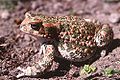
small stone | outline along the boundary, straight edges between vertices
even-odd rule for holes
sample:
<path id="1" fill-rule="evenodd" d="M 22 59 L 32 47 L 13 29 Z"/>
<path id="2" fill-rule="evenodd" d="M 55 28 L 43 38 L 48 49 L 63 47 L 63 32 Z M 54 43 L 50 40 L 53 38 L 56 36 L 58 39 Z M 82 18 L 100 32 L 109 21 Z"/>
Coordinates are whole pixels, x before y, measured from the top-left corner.
<path id="1" fill-rule="evenodd" d="M 38 6 L 36 1 L 34 2 L 32 2 L 31 7 L 32 9 L 36 9 Z"/>
<path id="2" fill-rule="evenodd" d="M 63 6 L 61 3 L 57 3 L 53 5 L 53 7 L 56 11 L 57 10 Z"/>
<path id="3" fill-rule="evenodd" d="M 78 10 L 80 11 L 74 11 L 76 15 L 84 14 L 84 11 L 82 10 Z"/>
<path id="4" fill-rule="evenodd" d="M 113 23 L 118 23 L 120 20 L 120 14 L 116 13 L 112 13 L 109 18 L 109 21 Z"/>
<path id="5" fill-rule="evenodd" d="M 29 35 L 26 34 L 24 37 L 24 38 L 26 41 L 30 41 L 31 40 L 29 36 Z"/>
<path id="6" fill-rule="evenodd" d="M 22 22 L 22 20 L 17 18 L 13 20 L 15 21 L 14 22 L 18 25 Z"/>
<path id="7" fill-rule="evenodd" d="M 1 13 L 0 17 L 3 19 L 8 19 L 10 16 L 10 12 L 9 14 L 8 10 L 3 10 L 5 11 L 1 11 Z"/>

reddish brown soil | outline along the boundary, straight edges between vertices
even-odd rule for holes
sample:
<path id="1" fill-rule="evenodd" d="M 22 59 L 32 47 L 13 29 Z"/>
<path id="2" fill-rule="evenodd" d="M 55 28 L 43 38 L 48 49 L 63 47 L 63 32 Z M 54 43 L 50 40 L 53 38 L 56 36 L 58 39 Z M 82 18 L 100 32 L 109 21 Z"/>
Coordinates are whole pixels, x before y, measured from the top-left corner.
<path id="1" fill-rule="evenodd" d="M 24 0 L 20 0 L 23 2 L 18 2 L 18 5 L 16 5 L 14 10 L 10 11 L 10 15 L 9 15 L 8 19 L 4 19 L 0 18 L 0 80 L 15 80 L 17 79 L 13 76 L 17 74 L 16 70 L 16 67 L 21 66 L 25 66 L 29 64 L 34 60 L 33 58 L 36 53 L 38 53 L 39 47 L 40 47 L 39 42 L 40 44 L 39 39 L 31 35 L 27 34 L 24 33 L 19 30 L 19 25 L 17 25 L 17 23 L 19 24 L 24 18 L 24 13 L 28 11 L 37 12 L 41 12 L 42 14 L 49 15 L 71 15 L 69 14 L 80 16 L 84 18 L 97 19 L 103 23 L 109 23 L 113 29 L 114 33 L 114 39 L 109 46 L 107 50 L 107 55 L 104 57 L 100 57 L 99 54 L 99 50 L 96 54 L 98 54 L 98 55 L 92 57 L 92 58 L 85 62 L 77 63 L 71 63 L 68 61 L 56 58 L 54 62 L 54 65 L 52 66 L 55 71 L 49 72 L 44 74 L 44 75 L 36 77 L 31 77 L 33 78 L 27 77 L 21 78 L 18 80 L 39 80 L 43 79 L 58 80 L 86 80 L 90 79 L 97 80 L 119 80 L 120 78 L 120 74 L 114 74 L 113 76 L 109 77 L 103 74 L 103 70 L 108 67 L 113 69 L 117 69 L 120 70 L 120 19 L 116 21 L 117 22 L 111 22 L 114 20 L 111 20 L 116 18 L 111 18 L 110 16 L 115 13 L 116 13 L 119 18 L 120 18 L 120 2 L 114 3 L 115 2 L 108 3 L 103 0 L 35 0 L 31 0 L 24 2 Z M 86 75 L 82 76 L 78 74 L 84 64 L 91 64 L 91 65 L 96 67 L 97 71 L 94 73 L 90 75 Z M 55 69 L 56 67 L 59 69 Z"/>

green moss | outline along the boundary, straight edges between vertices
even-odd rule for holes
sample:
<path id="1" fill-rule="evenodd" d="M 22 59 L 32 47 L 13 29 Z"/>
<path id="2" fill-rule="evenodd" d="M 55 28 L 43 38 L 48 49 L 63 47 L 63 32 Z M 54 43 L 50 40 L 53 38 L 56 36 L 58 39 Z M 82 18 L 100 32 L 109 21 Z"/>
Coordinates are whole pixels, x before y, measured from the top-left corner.
<path id="1" fill-rule="evenodd" d="M 55 27 L 46 27 L 45 30 L 48 34 L 52 34 L 52 35 L 57 33 L 57 28 Z"/>
<path id="2" fill-rule="evenodd" d="M 84 65 L 83 69 L 80 71 L 80 75 L 85 74 L 87 74 L 95 72 L 97 68 L 93 66 L 88 65 Z"/>
<path id="3" fill-rule="evenodd" d="M 104 71 L 104 75 L 108 76 L 109 77 L 110 77 L 115 74 L 115 73 L 120 74 L 120 70 L 116 70 L 111 68 L 106 68 Z"/>

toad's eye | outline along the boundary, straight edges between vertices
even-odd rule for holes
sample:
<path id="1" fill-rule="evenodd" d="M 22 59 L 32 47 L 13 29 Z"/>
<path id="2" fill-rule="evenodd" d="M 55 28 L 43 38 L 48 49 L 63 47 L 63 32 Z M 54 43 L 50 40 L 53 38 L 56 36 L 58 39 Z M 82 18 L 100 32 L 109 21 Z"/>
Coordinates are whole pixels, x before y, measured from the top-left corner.
<path id="1" fill-rule="evenodd" d="M 37 23 L 35 24 L 31 24 L 31 28 L 37 31 L 39 31 L 40 27 L 41 27 L 41 23 Z"/>

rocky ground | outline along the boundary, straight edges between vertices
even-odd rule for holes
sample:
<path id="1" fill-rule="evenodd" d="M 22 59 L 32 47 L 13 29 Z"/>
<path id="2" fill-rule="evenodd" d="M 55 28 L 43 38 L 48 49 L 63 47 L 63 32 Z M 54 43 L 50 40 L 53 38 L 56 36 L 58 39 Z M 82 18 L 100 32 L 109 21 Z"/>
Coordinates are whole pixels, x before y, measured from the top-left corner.
<path id="1" fill-rule="evenodd" d="M 39 12 L 46 15 L 75 15 L 80 16 L 84 18 L 95 19 L 97 19 L 103 23 L 109 23 L 111 26 L 114 32 L 114 39 L 109 46 L 107 51 L 107 55 L 104 56 L 104 53 L 103 57 L 93 56 L 92 59 L 82 63 L 72 63 L 72 64 L 68 61 L 57 59 L 54 62 L 53 69 L 57 67 L 59 69 L 55 69 L 55 71 L 46 73 L 43 75 L 39 77 L 34 77 L 32 78 L 28 77 L 17 79 L 20 80 L 43 80 L 47 79 L 54 80 L 90 80 L 88 79 L 95 80 L 119 80 L 120 78 L 120 73 L 116 73 L 114 74 L 110 72 L 112 76 L 107 75 L 109 74 L 105 74 L 105 69 L 109 67 L 112 71 L 115 70 L 120 70 L 120 4 L 119 0 L 28 0 L 18 0 L 18 2 L 14 1 L 16 0 L 10 0 L 14 2 L 11 3 L 17 3 L 14 5 L 14 9 L 10 10 L 6 9 L 0 9 L 0 80 L 16 80 L 16 78 L 12 75 L 16 75 L 15 68 L 21 65 L 24 66 L 29 64 L 34 60 L 34 56 L 38 51 L 40 46 L 39 43 L 39 38 L 33 36 L 22 32 L 19 29 L 19 25 L 24 18 L 24 16 L 25 12 L 30 11 L 35 12 Z M 93 73 L 82 75 L 79 74 L 85 64 L 88 64 L 93 66 L 96 67 L 96 71 Z"/>

